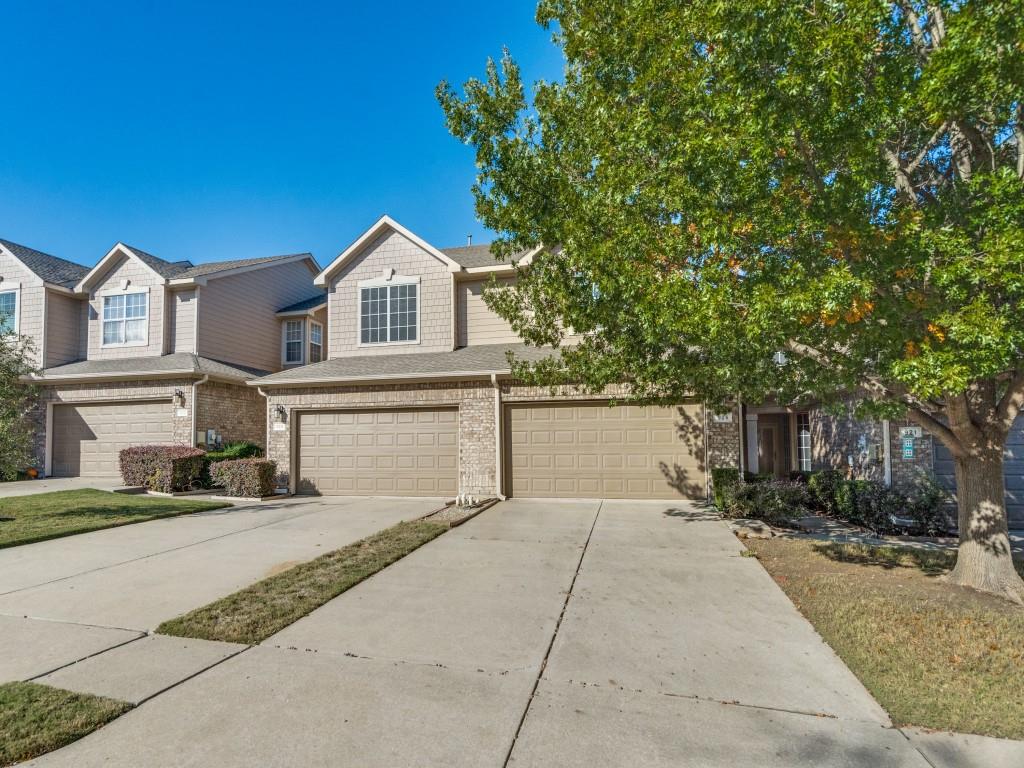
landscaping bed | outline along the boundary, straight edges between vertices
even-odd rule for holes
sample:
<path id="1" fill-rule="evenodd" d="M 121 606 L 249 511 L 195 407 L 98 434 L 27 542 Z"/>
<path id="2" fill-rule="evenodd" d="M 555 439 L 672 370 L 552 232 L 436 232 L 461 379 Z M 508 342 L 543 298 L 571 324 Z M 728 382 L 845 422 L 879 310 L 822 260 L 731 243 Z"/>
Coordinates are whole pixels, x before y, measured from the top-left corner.
<path id="1" fill-rule="evenodd" d="M 132 707 L 128 703 L 112 699 L 73 692 L 40 684 L 23 682 L 10 682 L 0 686 L 0 766 L 7 766 L 36 757 L 59 748 L 79 739 L 121 715 Z"/>
<path id="2" fill-rule="evenodd" d="M 229 502 L 160 498 L 115 493 L 91 489 L 61 491 L 0 499 L 0 548 L 20 545 L 107 528 L 232 506 Z"/>
<path id="3" fill-rule="evenodd" d="M 357 584 L 447 531 L 450 524 L 421 520 L 400 523 L 359 541 L 277 574 L 221 599 L 164 623 L 157 628 L 157 633 L 192 638 L 250 644 L 261 642 Z"/>
<path id="4" fill-rule="evenodd" d="M 745 542 L 791 600 L 887 711 L 894 723 L 1024 740 L 1024 610 L 999 598 L 942 582 L 938 577 L 952 568 L 956 553 L 901 548 L 772 539 Z M 1024 564 L 1017 562 L 1017 568 L 1024 574 Z"/>

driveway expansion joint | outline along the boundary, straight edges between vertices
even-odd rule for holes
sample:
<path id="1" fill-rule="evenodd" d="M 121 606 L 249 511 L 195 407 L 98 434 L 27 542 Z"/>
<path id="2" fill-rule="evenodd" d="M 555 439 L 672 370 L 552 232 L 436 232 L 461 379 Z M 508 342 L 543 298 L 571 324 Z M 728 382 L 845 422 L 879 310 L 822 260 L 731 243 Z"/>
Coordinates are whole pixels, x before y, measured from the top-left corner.
<path id="1" fill-rule="evenodd" d="M 558 618 L 528 698 L 505 757 L 502 768 L 508 768 L 516 745 L 537 692 L 564 618 L 578 578 L 604 503 L 602 499 L 598 504 L 596 511 L 578 560 Z"/>

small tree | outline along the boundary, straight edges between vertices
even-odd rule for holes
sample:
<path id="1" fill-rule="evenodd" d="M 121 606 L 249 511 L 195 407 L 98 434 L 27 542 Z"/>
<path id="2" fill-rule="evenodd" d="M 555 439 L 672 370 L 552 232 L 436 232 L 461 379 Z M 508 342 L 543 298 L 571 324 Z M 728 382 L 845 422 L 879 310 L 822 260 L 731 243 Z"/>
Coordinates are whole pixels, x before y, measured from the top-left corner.
<path id="1" fill-rule="evenodd" d="M 531 343 L 558 345 L 565 327 L 585 336 L 555 360 L 516 371 L 537 381 L 573 381 L 593 390 L 627 377 L 637 398 L 670 400 L 693 393 L 719 405 L 740 392 L 745 400 L 834 401 L 853 396 L 863 414 L 910 417 L 948 447 L 955 459 L 961 547 L 951 581 L 1024 602 L 1024 585 L 1011 564 L 1003 481 L 1005 439 L 1024 402 L 1024 17 L 1019 0 L 758 0 L 751 2 L 648 0 L 544 0 L 537 18 L 554 29 L 567 61 L 563 84 L 539 84 L 529 105 L 517 66 L 508 55 L 458 94 L 443 82 L 437 92 L 452 133 L 475 148 L 480 173 L 474 190 L 482 222 L 501 234 L 501 253 L 545 243 L 561 246 L 522 273 L 515 290 L 491 293 L 490 303 Z"/>
<path id="2" fill-rule="evenodd" d="M 37 402 L 37 389 L 23 378 L 35 372 L 33 348 L 30 341 L 22 337 L 0 335 L 0 480 L 15 480 L 19 472 L 34 464 L 33 441 L 34 429 L 30 414 Z"/>

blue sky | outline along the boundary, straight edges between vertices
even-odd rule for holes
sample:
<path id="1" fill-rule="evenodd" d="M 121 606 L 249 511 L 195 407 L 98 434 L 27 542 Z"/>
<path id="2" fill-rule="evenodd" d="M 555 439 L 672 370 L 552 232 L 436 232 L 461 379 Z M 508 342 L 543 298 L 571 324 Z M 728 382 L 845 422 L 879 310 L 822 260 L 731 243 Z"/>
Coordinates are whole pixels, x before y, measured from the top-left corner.
<path id="1" fill-rule="evenodd" d="M 118 239 L 170 260 L 204 261 L 310 251 L 325 265 L 382 213 L 388 213 L 431 242 L 442 247 L 492 239 L 474 218 L 470 187 L 474 178 L 473 153 L 447 134 L 433 91 L 442 78 L 457 84 L 483 73 L 486 59 L 509 47 L 529 80 L 559 78 L 563 62 L 548 33 L 535 23 L 533 1 L 359 4 L 209 3 L 24 2 L 0 0 L 3 58 L 0 83 L 0 237 L 92 266 Z"/>

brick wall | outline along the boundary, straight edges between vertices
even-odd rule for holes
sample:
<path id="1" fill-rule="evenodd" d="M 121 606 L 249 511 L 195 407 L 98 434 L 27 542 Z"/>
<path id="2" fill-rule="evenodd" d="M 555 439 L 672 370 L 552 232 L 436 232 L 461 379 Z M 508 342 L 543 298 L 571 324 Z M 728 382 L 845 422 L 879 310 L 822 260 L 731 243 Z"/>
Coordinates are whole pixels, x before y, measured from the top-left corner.
<path id="1" fill-rule="evenodd" d="M 202 432 L 214 428 L 223 438 L 225 442 L 242 441 L 251 441 L 265 448 L 267 411 L 265 400 L 254 387 L 213 382 L 207 382 L 198 387 L 196 407 L 196 430 Z"/>

